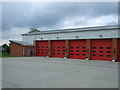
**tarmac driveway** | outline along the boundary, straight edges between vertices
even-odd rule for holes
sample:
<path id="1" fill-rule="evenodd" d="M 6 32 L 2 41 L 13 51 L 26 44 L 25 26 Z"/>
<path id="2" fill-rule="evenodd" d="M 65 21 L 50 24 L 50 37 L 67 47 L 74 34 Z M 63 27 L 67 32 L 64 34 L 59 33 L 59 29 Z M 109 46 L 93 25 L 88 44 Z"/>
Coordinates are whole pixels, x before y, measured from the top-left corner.
<path id="1" fill-rule="evenodd" d="M 2 87 L 5 88 L 118 88 L 118 64 L 117 62 L 101 61 L 88 61 L 76 59 L 70 59 L 56 58 L 38 57 L 17 57 L 15 58 L 3 58 L 2 61 L 2 76 L 3 74 L 2 81 Z"/>

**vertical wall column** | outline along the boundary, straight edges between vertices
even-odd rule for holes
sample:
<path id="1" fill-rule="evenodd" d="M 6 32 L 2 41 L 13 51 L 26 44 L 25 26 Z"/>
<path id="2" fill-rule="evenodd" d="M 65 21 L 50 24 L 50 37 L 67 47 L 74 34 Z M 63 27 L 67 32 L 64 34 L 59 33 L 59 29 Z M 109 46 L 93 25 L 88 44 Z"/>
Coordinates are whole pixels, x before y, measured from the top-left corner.
<path id="1" fill-rule="evenodd" d="M 112 60 L 116 60 L 117 58 L 117 38 L 113 38 L 112 41 Z"/>
<path id="2" fill-rule="evenodd" d="M 50 58 L 52 55 L 52 45 L 51 40 L 48 40 L 48 54 Z"/>
<path id="3" fill-rule="evenodd" d="M 36 46 L 36 40 L 33 41 L 34 49 L 34 53 L 33 51 L 34 55 L 34 56 L 38 56 L 36 55 L 37 51 L 36 53 L 37 46 L 36 48 L 37 44 Z"/>
<path id="4" fill-rule="evenodd" d="M 69 40 L 65 40 L 65 44 L 66 50 L 65 56 L 68 57 L 69 57 Z"/>
<path id="5" fill-rule="evenodd" d="M 91 41 L 92 40 L 88 39 L 86 41 L 86 58 L 87 56 L 90 60 L 90 55 L 91 57 L 90 52 L 90 45 L 91 47 L 90 43 Z"/>

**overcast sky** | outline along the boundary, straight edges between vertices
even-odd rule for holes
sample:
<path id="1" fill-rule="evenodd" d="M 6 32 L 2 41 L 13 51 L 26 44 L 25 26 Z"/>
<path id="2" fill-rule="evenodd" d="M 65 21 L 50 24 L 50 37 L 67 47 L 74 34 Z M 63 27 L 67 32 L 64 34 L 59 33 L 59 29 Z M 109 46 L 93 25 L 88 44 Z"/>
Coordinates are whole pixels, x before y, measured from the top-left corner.
<path id="1" fill-rule="evenodd" d="M 21 40 L 21 35 L 22 33 L 26 33 L 28 32 L 30 28 L 37 28 L 41 30 L 41 31 L 48 30 L 58 29 L 65 28 L 74 28 L 91 26 L 110 25 L 117 25 L 118 23 L 117 16 L 118 18 L 118 3 L 116 2 L 74 2 L 76 3 L 70 2 L 46 2 L 30 2 L 32 3 L 28 2 L 5 2 L 3 3 L 2 4 L 2 23 L 3 43 L 7 43 L 8 41 L 9 40 L 14 38 L 16 40 Z"/>

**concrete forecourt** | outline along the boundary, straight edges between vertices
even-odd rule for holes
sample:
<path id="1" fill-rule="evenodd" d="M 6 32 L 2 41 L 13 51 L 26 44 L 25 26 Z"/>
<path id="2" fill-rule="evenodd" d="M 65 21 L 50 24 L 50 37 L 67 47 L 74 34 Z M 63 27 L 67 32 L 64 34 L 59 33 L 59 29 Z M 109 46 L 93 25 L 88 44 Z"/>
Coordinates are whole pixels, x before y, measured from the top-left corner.
<path id="1" fill-rule="evenodd" d="M 105 61 L 101 61 L 95 60 L 89 61 L 77 59 L 70 59 L 56 58 L 38 57 L 13 57 L 11 58 L 2 58 L 2 88 L 118 88 L 118 62 Z"/>

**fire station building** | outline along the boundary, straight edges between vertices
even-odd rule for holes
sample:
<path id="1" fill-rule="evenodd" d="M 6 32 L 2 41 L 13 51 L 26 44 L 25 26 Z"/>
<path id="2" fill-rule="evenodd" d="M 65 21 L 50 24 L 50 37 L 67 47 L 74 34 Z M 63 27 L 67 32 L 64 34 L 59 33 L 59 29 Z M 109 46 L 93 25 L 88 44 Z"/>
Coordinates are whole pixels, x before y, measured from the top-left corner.
<path id="1" fill-rule="evenodd" d="M 113 25 L 115 26 L 100 26 L 94 27 L 76 28 L 66 29 L 52 30 L 36 32 L 30 33 L 22 34 L 22 41 L 16 41 L 10 40 L 10 48 L 11 48 L 10 52 L 12 56 L 30 56 L 49 57 L 67 58 L 76 59 L 95 60 L 113 61 L 112 60 L 120 61 L 120 31 L 118 25 Z"/>

